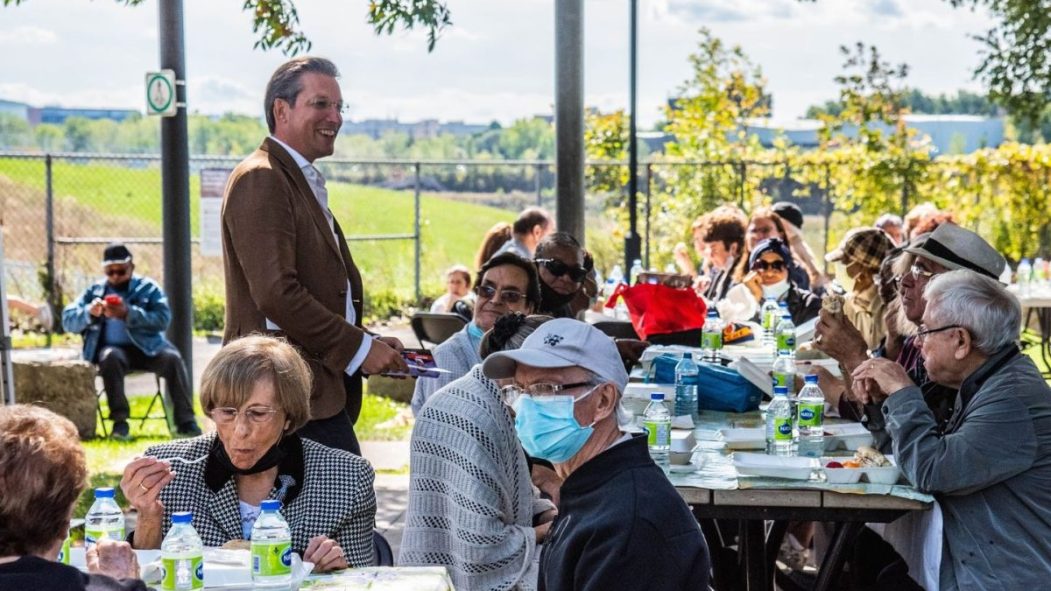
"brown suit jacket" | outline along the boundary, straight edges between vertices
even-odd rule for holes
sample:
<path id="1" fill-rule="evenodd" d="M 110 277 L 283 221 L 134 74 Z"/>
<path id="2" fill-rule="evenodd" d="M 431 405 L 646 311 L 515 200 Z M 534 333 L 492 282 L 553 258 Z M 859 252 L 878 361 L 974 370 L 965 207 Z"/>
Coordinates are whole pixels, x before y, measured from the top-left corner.
<path id="1" fill-rule="evenodd" d="M 224 343 L 251 333 L 273 333 L 265 328 L 267 317 L 281 328 L 280 334 L 297 346 L 315 375 L 311 395 L 311 419 L 330 418 L 346 407 L 353 423 L 360 412 L 362 389 L 361 372 L 344 381 L 345 369 L 360 347 L 366 331 L 361 327 L 363 284 L 338 223 L 334 240 L 323 211 L 301 170 L 287 151 L 268 137 L 258 149 L 235 168 L 228 182 L 222 208 L 222 232 L 226 294 Z M 344 320 L 349 277 L 358 324 L 352 326 Z"/>

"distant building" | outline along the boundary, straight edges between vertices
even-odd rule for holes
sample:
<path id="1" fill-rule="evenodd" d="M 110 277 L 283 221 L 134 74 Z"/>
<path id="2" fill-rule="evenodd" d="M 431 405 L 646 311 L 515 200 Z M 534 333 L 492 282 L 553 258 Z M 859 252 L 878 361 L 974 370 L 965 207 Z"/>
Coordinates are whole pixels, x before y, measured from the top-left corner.
<path id="1" fill-rule="evenodd" d="M 489 129 L 489 125 L 483 124 L 468 124 L 462 121 L 455 121 L 442 123 L 435 119 L 428 119 L 416 122 L 401 122 L 396 119 L 368 119 L 359 122 L 351 121 L 345 121 L 340 133 L 351 135 L 365 135 L 373 139 L 378 139 L 388 132 L 403 133 L 414 139 L 422 139 L 435 137 L 445 134 L 457 136 L 471 135 L 485 131 Z"/>
<path id="2" fill-rule="evenodd" d="M 68 119 L 74 117 L 79 117 L 91 120 L 110 120 L 121 122 L 135 115 L 142 115 L 138 110 L 113 109 L 67 108 L 51 106 L 47 107 L 29 109 L 29 121 L 31 125 L 37 125 L 43 123 L 61 125 Z"/>
<path id="3" fill-rule="evenodd" d="M 18 102 L 4 100 L 0 99 L 0 114 L 12 115 L 28 122 L 29 120 L 29 112 L 31 107 L 27 104 Z"/>

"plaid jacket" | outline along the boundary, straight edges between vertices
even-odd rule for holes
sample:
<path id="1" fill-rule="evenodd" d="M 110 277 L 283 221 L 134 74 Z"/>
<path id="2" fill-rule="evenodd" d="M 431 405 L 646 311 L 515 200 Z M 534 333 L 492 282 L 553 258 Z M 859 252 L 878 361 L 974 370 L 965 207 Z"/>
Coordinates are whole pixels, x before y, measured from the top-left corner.
<path id="1" fill-rule="evenodd" d="M 302 554 L 311 538 L 318 535 L 325 535 L 334 540 L 343 550 L 348 564 L 352 567 L 373 565 L 372 531 L 374 527 L 376 507 L 373 469 L 367 461 L 351 453 L 326 447 L 309 439 L 302 439 L 303 480 L 298 494 L 281 511 L 291 529 L 293 550 Z M 177 478 L 160 492 L 160 500 L 165 508 L 163 535 L 167 534 L 172 513 L 180 511 L 192 511 L 193 523 L 205 546 L 219 546 L 231 540 L 243 539 L 242 521 L 235 481 L 232 477 L 215 493 L 208 487 L 204 477 L 207 461 L 194 464 L 172 463 Z M 218 435 L 210 433 L 195 438 L 177 441 L 148 448 L 145 454 L 163 459 L 181 457 L 191 460 L 208 454 Z M 268 495 L 267 499 L 275 499 L 279 489 L 275 485 Z"/>

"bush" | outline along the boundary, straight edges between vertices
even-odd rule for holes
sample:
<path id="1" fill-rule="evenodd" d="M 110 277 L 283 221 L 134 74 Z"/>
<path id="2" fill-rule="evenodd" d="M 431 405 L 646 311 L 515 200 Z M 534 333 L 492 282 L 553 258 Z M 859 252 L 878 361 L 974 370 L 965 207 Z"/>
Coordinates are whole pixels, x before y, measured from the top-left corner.
<path id="1" fill-rule="evenodd" d="M 194 329 L 198 331 L 217 332 L 222 331 L 224 327 L 225 303 L 225 295 L 210 291 L 202 291 L 193 293 L 194 323 Z"/>
<path id="2" fill-rule="evenodd" d="M 363 307 L 363 324 L 370 324 L 406 314 L 413 308 L 417 308 L 417 303 L 413 298 L 403 297 L 393 290 L 366 290 Z"/>

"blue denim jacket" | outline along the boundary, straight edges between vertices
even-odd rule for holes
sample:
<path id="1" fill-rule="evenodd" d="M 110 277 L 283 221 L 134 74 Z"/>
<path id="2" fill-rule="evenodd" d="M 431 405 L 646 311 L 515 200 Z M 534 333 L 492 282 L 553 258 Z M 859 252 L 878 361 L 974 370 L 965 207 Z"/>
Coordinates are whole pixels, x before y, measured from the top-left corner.
<path id="1" fill-rule="evenodd" d="M 171 312 L 166 296 L 160 287 L 152 280 L 146 277 L 132 276 L 125 301 L 128 312 L 125 322 L 132 342 L 147 356 L 154 357 L 160 350 L 174 346 L 165 338 L 164 333 L 171 321 Z M 95 364 L 97 356 L 103 328 L 102 318 L 92 316 L 89 312 L 92 301 L 103 297 L 105 292 L 105 279 L 89 287 L 81 296 L 78 301 L 70 304 L 63 310 L 62 319 L 63 328 L 68 332 L 82 334 L 84 339 L 83 350 L 83 358 Z"/>

